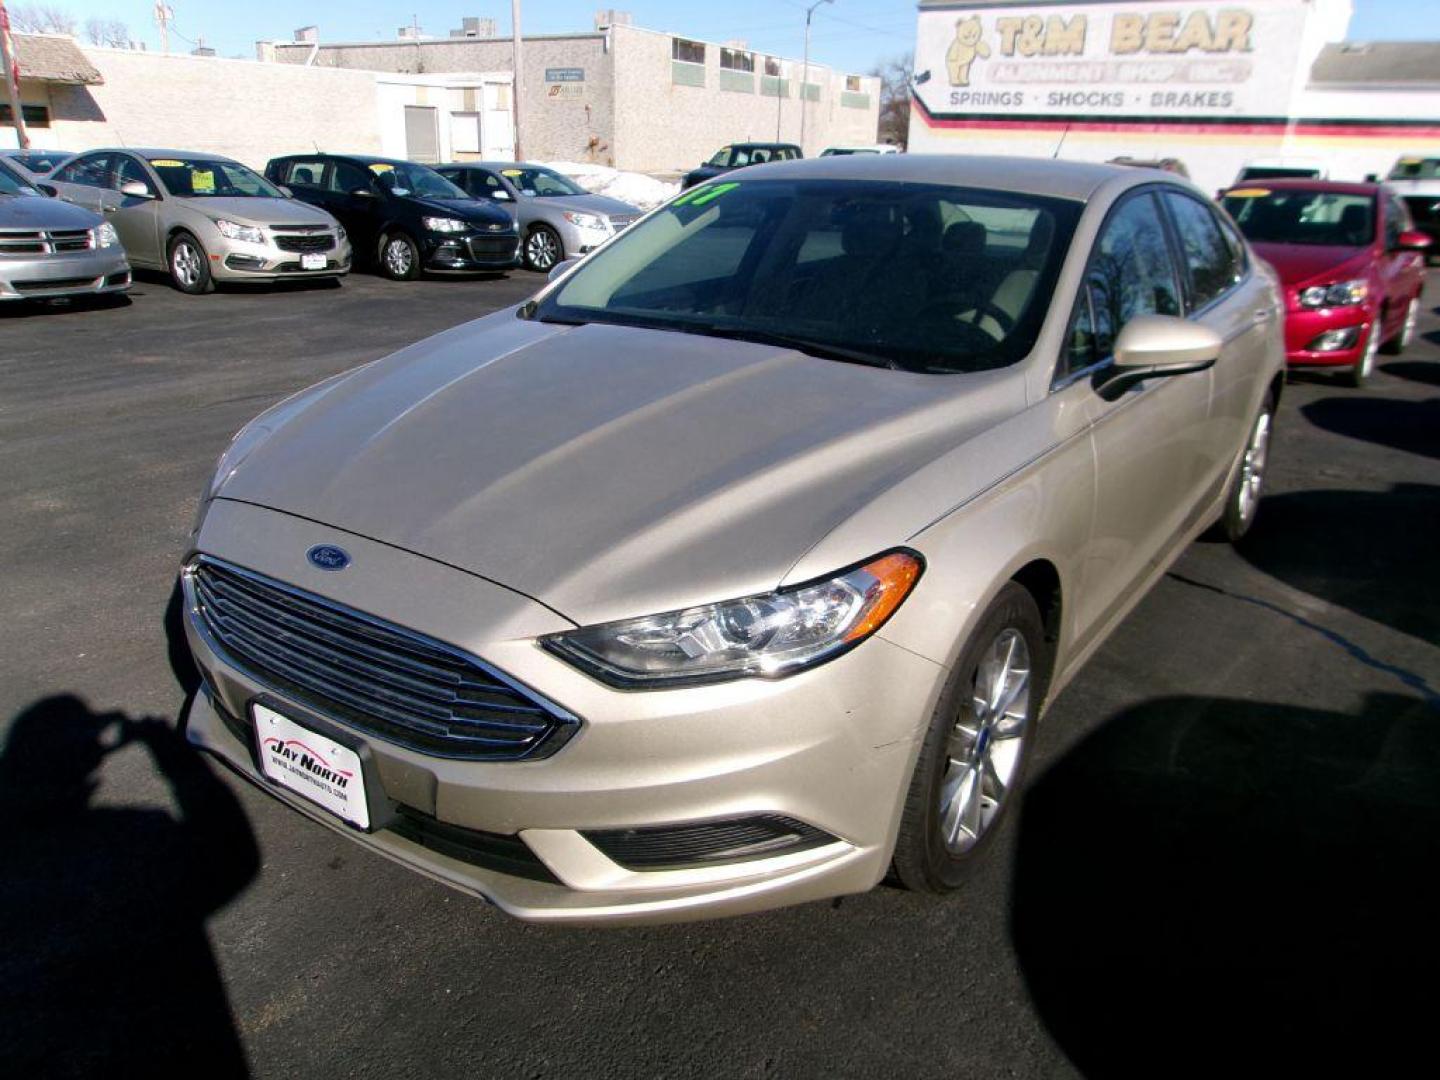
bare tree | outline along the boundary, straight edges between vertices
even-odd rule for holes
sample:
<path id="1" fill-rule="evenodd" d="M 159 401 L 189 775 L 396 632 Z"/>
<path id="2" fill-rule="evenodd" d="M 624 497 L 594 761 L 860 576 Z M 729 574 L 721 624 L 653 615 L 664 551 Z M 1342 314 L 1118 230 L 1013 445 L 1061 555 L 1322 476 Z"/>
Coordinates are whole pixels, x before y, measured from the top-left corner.
<path id="1" fill-rule="evenodd" d="M 75 16 L 65 9 L 46 4 L 25 4 L 11 8 L 9 14 L 12 28 L 18 32 L 68 34 L 73 36 L 77 30 L 77 22 Z"/>
<path id="2" fill-rule="evenodd" d="M 127 25 L 120 20 L 91 17 L 85 22 L 85 36 L 92 45 L 118 48 L 127 48 L 132 40 Z"/>
<path id="3" fill-rule="evenodd" d="M 913 65 L 913 54 L 906 53 L 880 62 L 869 74 L 881 79 L 879 119 L 879 138 L 882 143 L 891 143 L 903 149 L 907 146 L 909 128 L 911 81 Z"/>

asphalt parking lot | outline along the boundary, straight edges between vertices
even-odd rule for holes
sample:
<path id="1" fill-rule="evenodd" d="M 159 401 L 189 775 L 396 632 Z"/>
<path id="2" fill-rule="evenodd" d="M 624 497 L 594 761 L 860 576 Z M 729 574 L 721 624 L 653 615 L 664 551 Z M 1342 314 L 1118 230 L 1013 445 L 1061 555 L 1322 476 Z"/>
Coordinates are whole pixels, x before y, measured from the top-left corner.
<path id="1" fill-rule="evenodd" d="M 8 816 L 0 881 L 0 1055 L 21 1075 L 123 1075 L 194 1056 L 210 1075 L 442 1077 L 821 1076 L 1167 1076 L 1358 1067 L 1375 1076 L 1429 1048 L 1428 984 L 1439 961 L 1440 821 L 1440 283 L 1432 272 L 1421 339 L 1359 392 L 1316 378 L 1293 378 L 1282 401 L 1268 498 L 1245 549 L 1196 543 L 1050 709 L 1026 800 L 1007 826 L 1004 850 L 961 894 L 942 902 L 883 887 L 863 896 L 727 921 L 648 929 L 576 930 L 525 926 L 357 848 L 191 755 L 141 719 L 176 716 L 181 704 L 161 620 L 199 492 L 230 433 L 268 404 L 317 380 L 528 295 L 541 279 L 518 271 L 503 280 L 394 283 L 358 274 L 337 288 L 182 296 L 157 281 L 141 281 L 124 307 L 0 311 L 0 725 L 0 797 Z M 124 744 L 106 753 L 110 714 L 129 717 Z"/>

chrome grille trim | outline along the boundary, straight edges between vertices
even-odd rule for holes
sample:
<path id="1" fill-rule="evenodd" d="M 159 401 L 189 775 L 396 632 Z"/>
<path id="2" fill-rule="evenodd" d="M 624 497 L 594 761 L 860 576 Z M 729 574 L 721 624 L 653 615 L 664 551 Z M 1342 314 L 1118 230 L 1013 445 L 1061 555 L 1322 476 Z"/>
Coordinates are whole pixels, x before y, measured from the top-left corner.
<path id="1" fill-rule="evenodd" d="M 192 623 L 205 642 L 225 662 L 258 683 L 360 731 L 429 755 L 480 760 L 536 759 L 554 753 L 578 728 L 577 718 L 476 657 L 444 643 L 246 569 L 206 556 L 197 556 L 181 574 Z"/>
<path id="2" fill-rule="evenodd" d="M 0 230 L 0 254 L 50 254 L 92 249 L 95 240 L 89 229 L 64 229 L 60 230 Z"/>

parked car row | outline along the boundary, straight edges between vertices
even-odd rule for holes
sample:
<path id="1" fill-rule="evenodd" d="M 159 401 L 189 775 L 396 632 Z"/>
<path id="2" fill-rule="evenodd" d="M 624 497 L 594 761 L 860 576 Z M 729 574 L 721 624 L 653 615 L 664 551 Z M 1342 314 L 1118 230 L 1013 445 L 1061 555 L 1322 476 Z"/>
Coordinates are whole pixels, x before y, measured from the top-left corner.
<path id="1" fill-rule="evenodd" d="M 70 263 L 46 262 L 48 289 L 32 285 L 30 295 L 46 298 L 128 288 L 130 267 L 166 272 L 177 289 L 195 294 L 211 291 L 218 282 L 337 281 L 358 264 L 400 281 L 422 274 L 502 273 L 521 264 L 544 273 L 565 259 L 589 253 L 638 218 L 642 211 L 624 202 L 590 194 L 554 170 L 523 163 L 469 163 L 434 167 L 370 155 L 323 154 L 293 155 L 270 160 L 263 176 L 238 161 L 217 154 L 146 148 L 102 148 L 63 158 L 41 152 L 13 152 L 5 156 L 7 183 L 17 197 L 55 196 L 56 207 L 26 204 L 24 222 L 53 221 L 55 227 L 85 228 L 117 239 L 110 254 L 124 263 L 125 285 L 95 285 Z M 7 286 L 1 295 L 12 299 L 23 293 Z M 16 267 L 6 264 L 5 277 L 15 277 Z M 85 215 L 59 208 L 68 203 Z"/>

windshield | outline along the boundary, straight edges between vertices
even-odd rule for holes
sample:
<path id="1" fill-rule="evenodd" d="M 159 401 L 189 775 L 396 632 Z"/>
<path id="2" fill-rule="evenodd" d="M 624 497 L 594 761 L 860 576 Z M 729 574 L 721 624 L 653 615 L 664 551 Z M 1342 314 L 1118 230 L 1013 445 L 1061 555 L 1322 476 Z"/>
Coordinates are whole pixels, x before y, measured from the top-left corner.
<path id="1" fill-rule="evenodd" d="M 550 197 L 584 195 L 586 191 L 567 177 L 550 169 L 528 166 L 501 169 L 502 175 L 524 195 L 539 197 Z"/>
<path id="2" fill-rule="evenodd" d="M 1052 287 L 1082 205 L 1076 202 L 994 191 L 879 181 L 718 181 L 693 189 L 585 259 L 558 288 L 525 313 L 543 320 L 571 323 L 603 322 L 788 345 L 829 358 L 928 372 L 971 371 L 1013 363 L 1030 351 L 1049 306 Z"/>
<path id="3" fill-rule="evenodd" d="M 1335 193 L 1300 190 L 1273 190 L 1256 188 L 1231 190 L 1224 196 L 1223 205 L 1251 242 L 1361 247 L 1370 244 L 1374 238 L 1374 198 L 1367 194 Z"/>
<path id="4" fill-rule="evenodd" d="M 1417 158 L 1399 159 L 1391 171 L 1387 179 L 1433 179 L 1440 178 L 1440 159 L 1434 158 L 1421 159 Z"/>
<path id="5" fill-rule="evenodd" d="M 434 170 L 422 165 L 407 163 L 396 164 L 378 162 L 369 164 L 369 169 L 377 176 L 382 187 L 396 196 L 417 196 L 435 198 L 469 200 L 469 196 L 461 189 Z"/>
<path id="6" fill-rule="evenodd" d="M 39 192 L 4 165 L 0 163 L 0 195 L 16 196 L 21 195 L 39 195 Z"/>
<path id="7" fill-rule="evenodd" d="M 14 159 L 31 171 L 40 174 L 48 173 L 69 157 L 69 153 L 59 152 L 25 151 L 11 155 Z"/>
<path id="8" fill-rule="evenodd" d="M 219 160 L 162 158 L 149 160 L 169 195 L 183 198 L 220 197 L 251 197 L 282 198 L 281 192 L 262 177 L 247 167 L 236 162 Z"/>

